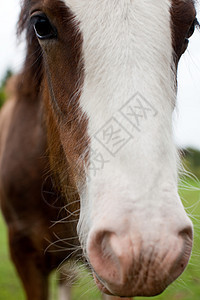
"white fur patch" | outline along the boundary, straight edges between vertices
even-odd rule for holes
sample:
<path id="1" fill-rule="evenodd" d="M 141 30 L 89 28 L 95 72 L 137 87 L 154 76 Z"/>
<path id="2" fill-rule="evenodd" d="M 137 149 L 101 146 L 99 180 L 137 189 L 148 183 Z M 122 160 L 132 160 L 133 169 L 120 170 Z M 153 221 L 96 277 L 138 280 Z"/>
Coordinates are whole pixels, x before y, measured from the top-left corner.
<path id="1" fill-rule="evenodd" d="M 89 119 L 88 130 L 91 142 L 90 166 L 88 170 L 88 182 L 85 192 L 81 200 L 81 215 L 80 224 L 83 235 L 88 232 L 94 222 L 99 222 L 103 215 L 109 214 L 110 220 L 113 221 L 129 212 L 142 212 L 138 220 L 146 217 L 149 210 L 155 210 L 155 215 L 164 211 L 170 215 L 176 206 L 174 214 L 176 221 L 180 223 L 185 214 L 177 194 L 177 158 L 172 136 L 172 113 L 175 101 L 174 80 L 174 74 L 172 68 L 172 50 L 170 18 L 171 0 L 65 0 L 66 5 L 70 7 L 79 23 L 79 27 L 83 37 L 83 54 L 85 77 L 80 103 L 82 109 Z M 116 142 L 111 138 L 108 142 L 109 131 L 113 129 L 120 135 L 122 147 L 116 148 Z M 141 116 L 132 118 L 126 108 Z M 162 225 L 162 219 L 157 218 L 158 226 Z M 93 171 L 95 163 L 98 170 Z M 145 106 L 146 110 L 142 111 L 141 106 Z"/>

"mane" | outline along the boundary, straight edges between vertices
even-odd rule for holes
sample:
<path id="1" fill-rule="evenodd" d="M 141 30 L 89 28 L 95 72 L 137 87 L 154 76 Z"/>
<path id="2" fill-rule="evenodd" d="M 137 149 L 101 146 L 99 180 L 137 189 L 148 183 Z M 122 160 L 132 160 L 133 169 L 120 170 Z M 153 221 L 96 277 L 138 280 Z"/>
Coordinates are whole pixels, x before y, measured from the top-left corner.
<path id="1" fill-rule="evenodd" d="M 42 51 L 37 39 L 35 35 L 33 27 L 29 24 L 29 14 L 30 0 L 23 0 L 21 8 L 21 12 L 19 18 L 17 30 L 17 36 L 20 37 L 24 32 L 26 39 L 26 54 L 24 64 L 21 73 L 19 77 L 17 89 L 18 95 L 32 99 L 38 97 L 40 90 L 43 74 L 43 62 Z"/>

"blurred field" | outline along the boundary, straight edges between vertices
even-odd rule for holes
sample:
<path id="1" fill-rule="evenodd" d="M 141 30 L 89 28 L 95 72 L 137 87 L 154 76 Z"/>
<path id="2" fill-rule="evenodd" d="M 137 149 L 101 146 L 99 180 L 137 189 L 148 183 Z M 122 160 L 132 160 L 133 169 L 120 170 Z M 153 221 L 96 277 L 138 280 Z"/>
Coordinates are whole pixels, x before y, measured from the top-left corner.
<path id="1" fill-rule="evenodd" d="M 191 260 L 184 274 L 161 295 L 159 296 L 147 299 L 168 300 L 200 300 L 200 200 L 200 191 L 197 189 L 200 188 L 200 184 L 191 181 L 186 183 L 192 187 L 188 190 L 181 188 L 180 193 L 182 197 L 184 205 L 187 211 L 191 215 L 195 229 L 195 234 L 193 252 Z M 0 300 L 24 300 L 25 298 L 21 285 L 13 266 L 10 261 L 9 258 L 6 233 L 6 228 L 2 217 L 0 214 Z M 82 277 L 73 289 L 73 300 L 90 300 L 94 299 L 97 300 L 102 298 L 97 290 L 88 276 L 86 272 L 83 272 Z M 51 279 L 51 289 L 52 295 L 51 300 L 57 300 L 56 285 L 56 277 L 54 273 Z M 136 298 L 140 300 L 145 298 Z"/>

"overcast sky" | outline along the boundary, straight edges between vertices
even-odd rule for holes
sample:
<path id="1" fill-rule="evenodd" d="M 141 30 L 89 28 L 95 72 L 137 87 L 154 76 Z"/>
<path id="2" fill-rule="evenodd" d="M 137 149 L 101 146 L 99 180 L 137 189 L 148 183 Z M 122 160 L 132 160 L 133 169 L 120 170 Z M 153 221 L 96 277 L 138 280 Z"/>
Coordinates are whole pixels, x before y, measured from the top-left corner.
<path id="1" fill-rule="evenodd" d="M 177 107 L 174 119 L 175 119 L 174 125 L 175 139 L 178 146 L 184 147 L 191 146 L 200 149 L 200 32 L 197 31 L 191 39 L 189 47 L 187 51 L 183 56 L 179 65 L 178 80 L 178 96 Z M 4 1 L 1 1 L 0 8 L 0 35 L 1 39 L 0 52 L 0 80 L 8 67 L 10 67 L 17 72 L 20 68 L 22 64 L 24 56 L 24 42 L 17 46 L 17 42 L 15 36 L 16 24 L 20 9 L 20 0 L 8 0 Z M 200 12 L 199 5 L 198 10 L 199 19 L 200 17 Z"/>

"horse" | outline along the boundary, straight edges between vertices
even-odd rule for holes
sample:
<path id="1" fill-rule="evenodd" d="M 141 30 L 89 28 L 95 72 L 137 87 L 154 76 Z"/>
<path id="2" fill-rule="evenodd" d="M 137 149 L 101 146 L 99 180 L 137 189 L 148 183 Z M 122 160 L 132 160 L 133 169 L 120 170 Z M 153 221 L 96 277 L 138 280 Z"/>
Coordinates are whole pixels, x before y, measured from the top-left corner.
<path id="1" fill-rule="evenodd" d="M 46 300 L 48 296 L 48 275 L 65 261 L 83 262 L 91 272 L 95 283 L 106 299 L 120 299 L 117 297 L 153 296 L 162 293 L 186 268 L 192 250 L 193 226 L 184 209 L 177 191 L 179 159 L 172 135 L 172 114 L 176 105 L 177 69 L 180 58 L 187 48 L 189 40 L 198 24 L 194 0 L 101 0 L 23 0 L 17 33 L 26 32 L 27 51 L 24 66 L 15 81 L 15 91 L 3 107 L 0 114 L 0 192 L 1 206 L 8 230 L 10 254 L 24 287 L 28 300 Z M 61 299 L 70 299 L 69 291 L 63 283 L 66 279 L 60 276 Z"/>

